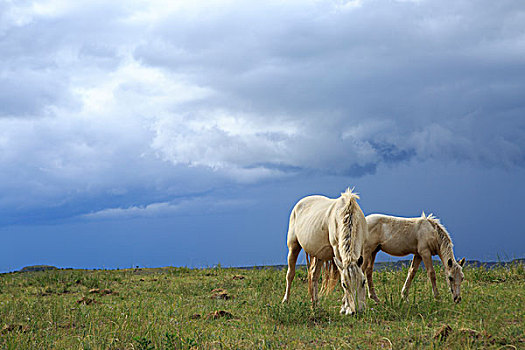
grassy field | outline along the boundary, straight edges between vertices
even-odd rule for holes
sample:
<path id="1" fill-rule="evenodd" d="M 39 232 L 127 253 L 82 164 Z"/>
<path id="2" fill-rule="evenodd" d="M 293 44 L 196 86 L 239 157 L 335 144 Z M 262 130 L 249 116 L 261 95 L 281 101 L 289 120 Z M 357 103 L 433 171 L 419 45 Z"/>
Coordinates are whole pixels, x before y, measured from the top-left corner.
<path id="1" fill-rule="evenodd" d="M 138 269 L 104 271 L 66 270 L 4 274 L 0 276 L 0 349 L 209 349 L 307 348 L 398 349 L 402 348 L 525 349 L 524 310 L 525 273 L 523 264 L 487 270 L 483 268 L 466 268 L 462 292 L 463 300 L 459 305 L 453 304 L 445 283 L 442 271 L 438 270 L 441 300 L 434 300 L 424 271 L 420 270 L 413 284 L 408 302 L 401 301 L 399 295 L 407 270 L 375 272 L 376 288 L 382 303 L 367 302 L 367 311 L 357 316 L 343 316 L 338 313 L 342 292 L 339 286 L 331 295 L 322 298 L 319 308 L 312 309 L 309 302 L 305 268 L 299 269 L 292 290 L 291 302 L 285 306 L 280 303 L 284 291 L 285 271 L 272 269 L 248 270 L 215 268 L 195 270 L 184 268 Z"/>

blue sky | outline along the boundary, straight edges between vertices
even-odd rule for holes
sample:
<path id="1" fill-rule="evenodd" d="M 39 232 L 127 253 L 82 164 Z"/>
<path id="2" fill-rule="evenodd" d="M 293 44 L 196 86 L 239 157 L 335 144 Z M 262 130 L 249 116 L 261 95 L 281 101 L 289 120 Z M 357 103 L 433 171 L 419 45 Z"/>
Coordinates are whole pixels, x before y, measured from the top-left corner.
<path id="1" fill-rule="evenodd" d="M 336 197 L 349 186 L 360 192 L 363 212 L 413 216 L 434 212 L 450 231 L 458 257 L 488 260 L 524 257 L 525 233 L 521 219 L 525 194 L 525 4 L 515 1 L 241 1 L 223 1 L 48 1 L 0 2 L 0 237 L 0 271 L 12 271 L 31 264 L 51 264 L 62 267 L 209 266 L 219 263 L 230 266 L 285 263 L 286 251 L 285 239 L 289 212 L 297 200 L 312 193 Z"/>

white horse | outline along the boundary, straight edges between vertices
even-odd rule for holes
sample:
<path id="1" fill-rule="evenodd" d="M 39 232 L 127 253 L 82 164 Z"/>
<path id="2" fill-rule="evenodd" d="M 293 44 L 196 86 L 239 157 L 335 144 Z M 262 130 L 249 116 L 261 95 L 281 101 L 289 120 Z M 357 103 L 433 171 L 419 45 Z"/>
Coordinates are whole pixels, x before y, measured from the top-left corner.
<path id="1" fill-rule="evenodd" d="M 367 234 L 367 225 L 364 215 L 357 202 L 358 196 L 348 189 L 338 198 L 333 199 L 322 196 L 309 196 L 302 199 L 297 203 L 291 212 L 287 240 L 288 252 L 288 268 L 286 278 L 287 282 L 283 303 L 288 301 L 292 282 L 294 278 L 296 261 L 302 248 L 308 256 L 312 258 L 309 264 L 309 290 L 312 302 L 315 307 L 318 300 L 318 281 L 324 265 L 325 271 L 322 292 L 328 292 L 335 287 L 340 276 L 344 293 L 341 313 L 352 314 L 365 308 L 366 297 L 365 280 L 361 267 L 363 260 L 361 253 L 364 239 Z M 333 268 L 334 261 L 337 270 Z"/>
<path id="2" fill-rule="evenodd" d="M 402 297 L 406 299 L 412 281 L 422 260 L 426 268 L 432 287 L 435 298 L 440 297 L 436 285 L 436 277 L 432 262 L 432 255 L 439 255 L 444 267 L 449 287 L 456 303 L 461 301 L 460 287 L 464 277 L 462 269 L 466 258 L 461 259 L 458 263 L 454 257 L 452 241 L 444 226 L 433 215 L 425 216 L 424 211 L 421 217 L 411 218 L 404 218 L 378 214 L 367 215 L 368 233 L 363 248 L 363 255 L 364 259 L 363 270 L 366 274 L 369 290 L 369 297 L 379 302 L 374 288 L 372 276 L 374 261 L 378 251 L 383 251 L 391 255 L 398 256 L 414 255 L 402 292 Z"/>

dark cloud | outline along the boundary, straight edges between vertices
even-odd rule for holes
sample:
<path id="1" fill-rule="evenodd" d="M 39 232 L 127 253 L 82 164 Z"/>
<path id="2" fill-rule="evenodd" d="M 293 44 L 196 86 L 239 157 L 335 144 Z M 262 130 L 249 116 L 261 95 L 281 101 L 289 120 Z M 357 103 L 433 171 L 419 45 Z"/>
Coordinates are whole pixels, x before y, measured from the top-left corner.
<path id="1" fill-rule="evenodd" d="M 70 4 L 52 1 L 41 6 L 11 3 L 0 5 L 0 168 L 0 191 L 4 208 L 20 202 L 32 208 L 55 202 L 71 202 L 87 196 L 125 192 L 137 187 L 153 192 L 139 204 L 168 202 L 160 193 L 178 194 L 240 183 L 247 184 L 299 175 L 324 174 L 357 177 L 375 173 L 381 165 L 393 166 L 430 159 L 445 163 L 460 162 L 474 166 L 512 169 L 525 166 L 525 102 L 521 95 L 525 87 L 524 5 L 513 1 L 447 1 L 438 3 L 422 1 L 304 1 L 252 3 L 240 1 L 175 3 L 153 2 L 137 4 L 94 2 Z M 132 207 L 136 204 L 111 202 L 110 208 Z M 31 194 L 27 200 L 18 199 L 23 190 Z"/>
<path id="2" fill-rule="evenodd" d="M 211 87 L 217 94 L 196 108 L 222 107 L 232 111 L 245 110 L 257 111 L 249 118 L 283 118 L 310 125 L 307 137 L 322 129 L 321 135 L 337 139 L 339 130 L 376 121 L 393 121 L 397 127 L 366 139 L 358 138 L 377 152 L 368 161 L 403 161 L 414 156 L 465 160 L 492 166 L 513 163 L 524 155 L 511 155 L 505 159 L 503 147 L 524 149 L 521 137 L 509 137 L 504 129 L 494 134 L 494 128 L 485 121 L 495 121 L 497 113 L 512 110 L 506 117 L 513 125 L 519 125 L 525 112 L 525 104 L 518 94 L 524 84 L 523 27 L 519 20 L 525 17 L 524 7 L 513 2 L 474 4 L 464 1 L 437 5 L 430 3 L 384 3 L 369 1 L 348 9 L 329 2 L 299 6 L 270 3 L 255 5 L 235 4 L 214 16 L 205 11 L 203 20 L 197 25 L 176 12 L 153 29 L 155 41 L 138 46 L 134 54 L 141 62 L 174 72 L 187 74 L 195 83 Z"/>
<path id="3" fill-rule="evenodd" d="M 416 155 L 416 151 L 413 149 L 406 150 L 400 149 L 397 146 L 383 142 L 377 142 L 372 140 L 370 143 L 373 148 L 377 151 L 383 161 L 387 163 L 393 163 L 405 161 L 410 159 Z"/>

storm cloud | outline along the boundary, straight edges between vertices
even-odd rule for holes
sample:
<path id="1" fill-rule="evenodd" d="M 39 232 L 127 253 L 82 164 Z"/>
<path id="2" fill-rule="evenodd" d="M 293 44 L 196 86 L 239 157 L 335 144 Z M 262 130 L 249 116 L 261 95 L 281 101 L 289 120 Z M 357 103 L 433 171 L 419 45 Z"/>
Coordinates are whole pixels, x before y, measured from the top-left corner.
<path id="1" fill-rule="evenodd" d="M 330 1 L 202 1 L 180 2 L 159 1 L 114 3 L 85 1 L 7 2 L 0 6 L 0 207 L 29 210 L 82 202 L 71 215 L 86 215 L 121 209 L 139 213 L 157 203 L 171 203 L 172 196 L 189 196 L 223 186 L 238 186 L 308 174 L 361 176 L 374 173 L 378 166 L 431 160 L 443 163 L 469 163 L 477 167 L 522 169 L 525 159 L 525 5 L 515 1 Z M 86 201 L 97 205 L 85 208 Z"/>

